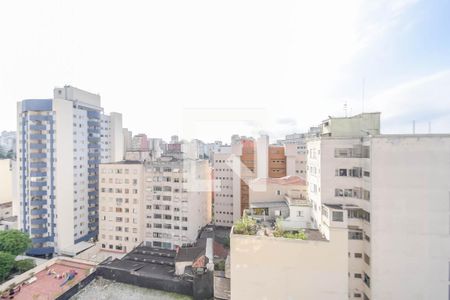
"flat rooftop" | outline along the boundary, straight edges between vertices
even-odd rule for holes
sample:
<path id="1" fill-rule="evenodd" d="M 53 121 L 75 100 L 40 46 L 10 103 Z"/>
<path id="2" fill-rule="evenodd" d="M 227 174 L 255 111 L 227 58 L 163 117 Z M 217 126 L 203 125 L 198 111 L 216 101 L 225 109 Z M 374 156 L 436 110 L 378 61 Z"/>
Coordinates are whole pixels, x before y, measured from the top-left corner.
<path id="1" fill-rule="evenodd" d="M 98 277 L 70 299 L 79 300 L 88 300 L 97 299 L 112 300 L 135 299 L 162 300 L 171 300 L 175 299 L 180 300 L 185 300 L 192 299 L 192 297 L 179 294 L 166 292 L 158 290 L 150 289 L 122 283 L 108 280 L 100 277 Z"/>
<path id="2" fill-rule="evenodd" d="M 48 266 L 48 270 L 44 269 L 38 272 L 29 280 L 29 284 L 22 285 L 19 292 L 15 295 L 13 299 L 20 300 L 27 300 L 31 299 L 36 300 L 42 300 L 53 299 L 57 297 L 85 278 L 86 276 L 90 274 L 90 269 L 94 266 L 88 264 L 60 259 L 62 260 L 57 260 L 52 264 Z M 64 284 L 65 280 L 64 278 L 56 278 L 55 274 L 63 275 L 61 274 L 66 273 L 73 270 L 77 273 L 73 279 Z M 54 274 L 48 275 L 48 271 L 54 271 Z"/>

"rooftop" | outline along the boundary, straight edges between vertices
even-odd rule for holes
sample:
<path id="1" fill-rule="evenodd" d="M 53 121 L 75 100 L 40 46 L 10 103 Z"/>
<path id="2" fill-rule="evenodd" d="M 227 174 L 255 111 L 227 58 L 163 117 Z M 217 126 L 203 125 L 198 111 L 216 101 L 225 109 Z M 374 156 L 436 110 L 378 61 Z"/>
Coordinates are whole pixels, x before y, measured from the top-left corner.
<path id="1" fill-rule="evenodd" d="M 122 161 L 114 162 L 104 163 L 101 164 L 105 165 L 127 165 L 138 164 L 142 164 L 142 162 L 138 160 L 124 160 Z"/>
<path id="2" fill-rule="evenodd" d="M 16 291 L 13 299 L 24 300 L 32 299 L 39 300 L 53 299 L 57 297 L 85 278 L 90 273 L 95 264 L 84 263 L 78 260 L 62 258 L 56 258 L 46 263 L 42 264 L 29 271 L 14 278 L 3 285 L 2 286 L 3 291 L 5 290 L 4 286 L 10 287 L 12 285 Z M 72 280 L 64 279 L 70 271 L 74 271 L 75 275 Z M 7 288 L 7 293 L 11 288 Z"/>
<path id="3" fill-rule="evenodd" d="M 135 299 L 162 300 L 170 300 L 174 299 L 183 300 L 192 299 L 191 297 L 179 294 L 171 293 L 147 288 L 139 287 L 134 285 L 126 284 L 98 277 L 92 281 L 92 282 L 71 298 L 75 300 L 89 300 L 93 299 L 112 300 Z"/>
<path id="4" fill-rule="evenodd" d="M 252 183 L 259 184 L 269 184 L 290 185 L 306 185 L 306 181 L 298 176 L 284 176 L 286 177 L 276 178 L 259 178 L 255 179 Z"/>

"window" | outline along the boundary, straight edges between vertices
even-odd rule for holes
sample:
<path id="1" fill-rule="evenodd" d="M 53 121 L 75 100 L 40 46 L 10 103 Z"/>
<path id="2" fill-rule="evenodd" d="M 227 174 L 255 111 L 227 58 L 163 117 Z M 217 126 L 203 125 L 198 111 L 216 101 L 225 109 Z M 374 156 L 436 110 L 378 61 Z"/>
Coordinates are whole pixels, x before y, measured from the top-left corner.
<path id="1" fill-rule="evenodd" d="M 341 211 L 333 211 L 332 214 L 332 221 L 341 222 L 343 222 L 343 212 Z"/>
<path id="2" fill-rule="evenodd" d="M 354 257 L 357 258 L 362 258 L 362 253 L 354 253 Z"/>
<path id="3" fill-rule="evenodd" d="M 365 252 L 364 254 L 364 260 L 367 265 L 370 265 L 370 258 Z"/>
<path id="4" fill-rule="evenodd" d="M 370 278 L 364 271 L 364 280 L 363 280 L 364 282 L 367 286 L 368 287 L 370 288 Z"/>
<path id="5" fill-rule="evenodd" d="M 354 273 L 354 278 L 362 278 L 362 274 L 358 273 Z"/>
<path id="6" fill-rule="evenodd" d="M 363 238 L 363 233 L 359 231 L 349 231 L 348 234 L 349 239 L 352 240 L 362 240 Z"/>

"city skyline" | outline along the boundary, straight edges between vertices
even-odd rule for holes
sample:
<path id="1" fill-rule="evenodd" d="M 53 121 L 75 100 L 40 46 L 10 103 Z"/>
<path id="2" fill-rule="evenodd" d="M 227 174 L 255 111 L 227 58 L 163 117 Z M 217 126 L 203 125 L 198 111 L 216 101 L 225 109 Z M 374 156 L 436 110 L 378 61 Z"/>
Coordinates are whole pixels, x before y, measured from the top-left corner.
<path id="1" fill-rule="evenodd" d="M 135 132 L 166 139 L 174 133 L 183 137 L 184 121 L 192 110 L 211 112 L 228 110 L 231 117 L 235 110 L 244 115 L 247 110 L 259 112 L 256 121 L 264 119 L 262 126 L 254 126 L 255 119 L 236 121 L 211 122 L 196 131 L 196 137 L 207 142 L 218 140 L 227 141 L 233 133 L 256 136 L 261 130 L 276 139 L 288 133 L 303 132 L 328 116 L 345 116 L 344 104 L 350 116 L 365 111 L 382 111 L 383 133 L 411 133 L 414 119 L 417 133 L 427 133 L 430 121 L 432 133 L 448 132 L 450 85 L 450 61 L 447 55 L 450 46 L 445 34 L 448 23 L 444 12 L 449 8 L 448 2 L 398 0 L 373 3 L 365 2 L 298 4 L 291 2 L 276 6 L 266 2 L 243 2 L 238 10 L 223 4 L 203 3 L 187 4 L 179 3 L 175 11 L 167 3 L 151 4 L 140 3 L 125 7 L 109 3 L 99 23 L 97 18 L 104 8 L 102 4 L 38 2 L 29 4 L 23 10 L 23 3 L 1 4 L 0 31 L 8 47 L 0 48 L 0 98 L 5 107 L 0 113 L 0 129 L 13 130 L 15 126 L 14 115 L 9 113 L 18 101 L 34 97 L 49 98 L 48 91 L 57 86 L 71 85 L 100 94 L 108 111 L 121 111 L 124 116 L 124 126 Z M 200 7 L 206 5 L 211 13 L 205 15 Z M 19 10 L 23 17 L 19 19 L 13 18 Z M 23 23 L 20 19 L 27 19 L 33 26 Z M 28 51 L 31 44 L 35 51 Z M 7 29 L 15 26 L 14 32 Z"/>

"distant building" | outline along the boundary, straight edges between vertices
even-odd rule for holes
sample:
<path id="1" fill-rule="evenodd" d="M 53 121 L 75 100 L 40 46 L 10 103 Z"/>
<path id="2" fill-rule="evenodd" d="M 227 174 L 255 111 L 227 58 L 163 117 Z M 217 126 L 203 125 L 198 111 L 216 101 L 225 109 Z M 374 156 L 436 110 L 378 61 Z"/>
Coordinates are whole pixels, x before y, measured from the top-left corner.
<path id="1" fill-rule="evenodd" d="M 109 162 L 123 156 L 123 136 L 121 115 L 115 112 L 110 115 L 104 114 L 100 102 L 100 96 L 69 86 L 62 88 L 54 88 L 54 98 L 23 100 L 17 104 L 17 168 L 19 208 L 18 221 L 20 229 L 30 235 L 33 247 L 27 253 L 34 255 L 49 255 L 72 247 L 77 243 L 98 237 L 98 167 L 101 162 Z"/>
<path id="2" fill-rule="evenodd" d="M 214 219 L 214 225 L 220 226 L 231 227 L 233 224 L 233 207 L 234 203 L 233 196 L 234 198 L 233 189 L 233 159 L 235 159 L 232 154 L 230 146 L 223 146 L 215 150 L 212 157 L 213 173 L 213 197 L 214 201 L 213 205 Z"/>
<path id="3" fill-rule="evenodd" d="M 131 151 L 133 147 L 132 141 L 133 137 L 132 136 L 132 132 L 126 128 L 123 128 L 124 144 L 124 153 L 128 152 L 126 151 Z"/>
<path id="4" fill-rule="evenodd" d="M 16 132 L 14 131 L 2 131 L 0 135 L 0 154 L 6 155 L 10 151 L 16 152 Z"/>
<path id="5" fill-rule="evenodd" d="M 139 134 L 132 137 L 132 149 L 130 150 L 137 151 L 149 151 L 149 144 L 148 139 L 146 134 Z"/>

